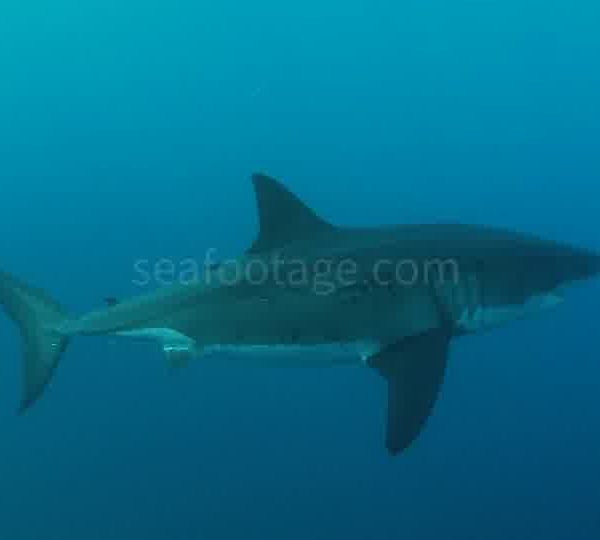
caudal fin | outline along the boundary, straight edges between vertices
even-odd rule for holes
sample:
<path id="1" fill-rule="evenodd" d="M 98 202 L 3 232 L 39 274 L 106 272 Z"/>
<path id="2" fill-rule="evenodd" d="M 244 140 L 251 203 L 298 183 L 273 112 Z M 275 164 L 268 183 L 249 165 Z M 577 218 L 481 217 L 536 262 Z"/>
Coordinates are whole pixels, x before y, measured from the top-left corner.
<path id="1" fill-rule="evenodd" d="M 61 356 L 68 344 L 68 338 L 60 334 L 57 330 L 62 322 L 67 318 L 61 306 L 42 291 L 29 286 L 9 274 L 0 272 L 0 302 L 4 307 L 9 316 L 13 319 L 20 329 L 23 345 L 23 389 L 21 407 L 22 412 L 32 406 L 42 394 L 49 383 L 60 361 Z"/>

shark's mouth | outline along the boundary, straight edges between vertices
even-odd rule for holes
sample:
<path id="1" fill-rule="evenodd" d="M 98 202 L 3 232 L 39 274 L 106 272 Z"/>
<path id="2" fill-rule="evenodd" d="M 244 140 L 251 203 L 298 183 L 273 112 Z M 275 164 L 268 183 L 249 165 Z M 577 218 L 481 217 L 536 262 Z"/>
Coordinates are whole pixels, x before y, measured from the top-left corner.
<path id="1" fill-rule="evenodd" d="M 474 309 L 470 307 L 464 309 L 457 320 L 457 326 L 462 330 L 469 332 L 475 332 L 497 327 L 508 323 L 512 321 L 533 316 L 539 313 L 556 307 L 564 302 L 564 295 L 561 287 L 549 293 L 533 296 L 527 299 L 524 303 L 520 304 L 485 306 L 478 306 Z"/>

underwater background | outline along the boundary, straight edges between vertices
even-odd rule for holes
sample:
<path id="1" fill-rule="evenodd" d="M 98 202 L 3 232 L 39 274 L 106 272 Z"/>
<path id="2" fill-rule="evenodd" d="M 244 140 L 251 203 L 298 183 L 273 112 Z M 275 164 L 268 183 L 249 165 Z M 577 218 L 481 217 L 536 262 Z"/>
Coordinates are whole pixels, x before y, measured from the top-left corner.
<path id="1" fill-rule="evenodd" d="M 249 174 L 259 170 L 278 177 L 327 219 L 343 225 L 456 221 L 504 226 L 600 250 L 599 180 L 600 169 L 600 4 L 591 1 L 439 0 L 172 1 L 136 0 L 4 0 L 0 6 L 0 267 L 49 291 L 76 314 L 102 305 L 103 299 L 147 292 L 133 283 L 136 259 L 203 257 L 209 247 L 226 257 L 243 251 L 256 236 L 256 214 Z M 575 289 L 561 309 L 483 335 L 456 341 L 444 393 L 423 437 L 406 454 L 391 460 L 383 446 L 385 384 L 375 373 L 357 368 L 279 370 L 207 365 L 200 359 L 183 373 L 170 373 L 157 346 L 100 338 L 75 340 L 44 399 L 25 416 L 15 415 L 20 393 L 20 343 L 15 327 L 2 315 L 0 330 L 0 540 L 140 538 L 150 539 L 333 538 L 482 539 L 533 538 L 582 540 L 600 537 L 600 357 L 598 353 L 600 285 L 593 283 Z"/>

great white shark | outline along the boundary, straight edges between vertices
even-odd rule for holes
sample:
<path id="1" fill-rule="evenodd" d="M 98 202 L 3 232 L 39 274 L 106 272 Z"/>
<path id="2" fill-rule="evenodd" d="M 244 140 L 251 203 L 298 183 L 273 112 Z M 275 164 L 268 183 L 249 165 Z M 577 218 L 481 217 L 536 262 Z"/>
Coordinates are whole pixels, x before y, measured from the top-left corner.
<path id="1" fill-rule="evenodd" d="M 105 335 L 156 340 L 172 365 L 184 365 L 193 357 L 220 351 L 222 360 L 235 356 L 250 364 L 325 366 L 342 363 L 362 365 L 381 375 L 387 383 L 387 450 L 394 455 L 409 447 L 421 433 L 433 409 L 444 378 L 451 341 L 461 336 L 480 332 L 561 304 L 565 286 L 600 274 L 600 255 L 591 251 L 511 231 L 480 226 L 453 224 L 403 225 L 368 228 L 338 227 L 323 219 L 275 179 L 256 173 L 253 177 L 259 213 L 259 233 L 253 245 L 237 259 L 209 266 L 198 280 L 173 285 L 109 305 L 80 317 L 73 317 L 44 292 L 7 273 L 0 273 L 0 302 L 21 330 L 23 346 L 23 384 L 22 411 L 32 406 L 46 389 L 70 340 L 76 336 Z"/>

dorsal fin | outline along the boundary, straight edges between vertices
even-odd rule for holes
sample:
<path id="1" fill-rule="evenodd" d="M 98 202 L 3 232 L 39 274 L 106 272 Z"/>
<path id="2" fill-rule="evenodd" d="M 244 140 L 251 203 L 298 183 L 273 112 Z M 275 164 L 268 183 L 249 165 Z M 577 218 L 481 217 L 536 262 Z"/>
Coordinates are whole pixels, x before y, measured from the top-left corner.
<path id="1" fill-rule="evenodd" d="M 259 218 L 259 235 L 247 253 L 264 253 L 281 247 L 294 240 L 304 238 L 315 237 L 324 232 L 332 230 L 333 226 L 324 220 L 278 181 L 268 176 L 261 174 L 253 174 L 252 179 L 255 188 Z"/>

